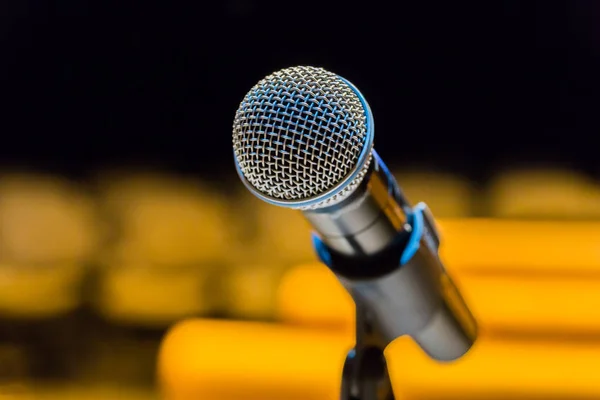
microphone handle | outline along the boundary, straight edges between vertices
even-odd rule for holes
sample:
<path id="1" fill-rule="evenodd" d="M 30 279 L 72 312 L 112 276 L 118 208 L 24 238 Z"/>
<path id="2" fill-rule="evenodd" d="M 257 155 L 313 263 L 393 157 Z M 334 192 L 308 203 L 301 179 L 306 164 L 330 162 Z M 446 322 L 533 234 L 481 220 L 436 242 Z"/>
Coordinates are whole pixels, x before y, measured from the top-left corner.
<path id="1" fill-rule="evenodd" d="M 450 361 L 460 358 L 471 348 L 477 335 L 476 321 L 452 280 L 447 273 L 438 254 L 440 240 L 431 213 L 423 202 L 411 208 L 385 165 L 374 151 L 373 169 L 365 188 L 361 188 L 338 205 L 331 206 L 336 210 L 317 210 L 304 212 L 319 234 L 313 234 L 313 244 L 321 261 L 329 267 L 352 296 L 356 304 L 365 310 L 384 347 L 399 336 L 410 335 L 430 357 L 439 361 Z"/>

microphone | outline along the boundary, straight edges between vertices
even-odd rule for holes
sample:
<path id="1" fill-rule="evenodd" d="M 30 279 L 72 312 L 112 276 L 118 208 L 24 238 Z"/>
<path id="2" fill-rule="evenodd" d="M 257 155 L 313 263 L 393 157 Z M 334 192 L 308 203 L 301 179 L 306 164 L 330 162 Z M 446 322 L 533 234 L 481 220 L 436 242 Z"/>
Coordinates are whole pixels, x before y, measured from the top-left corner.
<path id="1" fill-rule="evenodd" d="M 314 229 L 313 243 L 318 256 L 334 273 L 359 306 L 369 315 L 369 322 L 386 345 L 401 335 L 410 335 L 431 358 L 440 361 L 450 361 L 460 358 L 472 347 L 477 335 L 477 324 L 467 305 L 447 273 L 438 254 L 440 238 L 430 211 L 424 203 L 412 206 L 373 147 L 374 119 L 368 104 L 357 88 L 347 80 L 322 68 L 299 66 L 280 70 L 259 81 L 244 97 L 235 115 L 233 126 L 233 148 L 237 172 L 245 186 L 258 198 L 271 204 L 301 211 Z"/>

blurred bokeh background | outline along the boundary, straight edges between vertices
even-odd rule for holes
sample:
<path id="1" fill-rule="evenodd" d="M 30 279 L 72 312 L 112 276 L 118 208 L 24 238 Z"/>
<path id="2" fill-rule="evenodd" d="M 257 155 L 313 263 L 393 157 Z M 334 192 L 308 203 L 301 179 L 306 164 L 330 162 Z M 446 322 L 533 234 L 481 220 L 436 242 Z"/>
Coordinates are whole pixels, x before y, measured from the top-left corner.
<path id="1" fill-rule="evenodd" d="M 263 204 L 246 192 L 235 174 L 230 139 L 233 115 L 242 97 L 261 77 L 281 68 L 300 64 L 326 67 L 355 83 L 369 100 L 376 122 L 376 146 L 412 202 L 427 201 L 444 232 L 443 256 L 481 323 L 484 339 L 465 363 L 443 369 L 426 361 L 410 343 L 399 343 L 391 356 L 399 394 L 414 398 L 600 398 L 600 385 L 594 375 L 600 365 L 600 167 L 596 137 L 600 127 L 600 3 L 593 1 L 340 2 L 231 0 L 172 3 L 119 1 L 48 1 L 4 0 L 0 8 L 0 399 L 152 399 L 156 398 L 257 399 L 327 398 L 335 389 L 340 355 L 351 341 L 351 303 L 312 254 L 306 222 L 294 212 Z M 175 323 L 194 318 L 170 334 L 161 354 L 161 344 Z"/>

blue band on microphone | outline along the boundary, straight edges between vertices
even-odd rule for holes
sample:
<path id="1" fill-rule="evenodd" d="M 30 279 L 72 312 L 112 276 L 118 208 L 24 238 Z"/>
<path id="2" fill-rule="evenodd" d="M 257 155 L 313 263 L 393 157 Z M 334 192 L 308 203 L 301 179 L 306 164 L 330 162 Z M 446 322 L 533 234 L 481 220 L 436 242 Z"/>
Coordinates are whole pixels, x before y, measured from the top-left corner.
<path id="1" fill-rule="evenodd" d="M 400 259 L 400 266 L 406 264 L 414 255 L 420 247 L 420 242 L 424 232 L 424 222 L 423 211 L 424 203 L 420 203 L 413 208 L 412 213 L 407 216 L 408 223 L 411 227 L 412 231 L 406 247 Z"/>
<path id="2" fill-rule="evenodd" d="M 329 267 L 331 267 L 331 256 L 326 246 L 315 232 L 311 232 L 311 237 L 314 249 L 320 261 Z"/>
<path id="3" fill-rule="evenodd" d="M 400 266 L 402 266 L 409 262 L 416 253 L 420 247 L 420 243 L 425 231 L 424 218 L 423 211 L 426 206 L 425 203 L 420 203 L 413 208 L 411 213 L 407 217 L 407 224 L 412 227 L 411 234 L 400 258 Z M 325 244 L 315 232 L 311 232 L 311 236 L 313 247 L 320 261 L 329 267 L 331 267 L 332 258 Z"/>
<path id="4" fill-rule="evenodd" d="M 381 158 L 378 154 L 373 148 L 372 153 L 374 160 L 385 176 L 388 184 L 388 194 L 394 198 L 399 205 L 403 205 L 403 201 L 400 189 L 395 178 Z"/>

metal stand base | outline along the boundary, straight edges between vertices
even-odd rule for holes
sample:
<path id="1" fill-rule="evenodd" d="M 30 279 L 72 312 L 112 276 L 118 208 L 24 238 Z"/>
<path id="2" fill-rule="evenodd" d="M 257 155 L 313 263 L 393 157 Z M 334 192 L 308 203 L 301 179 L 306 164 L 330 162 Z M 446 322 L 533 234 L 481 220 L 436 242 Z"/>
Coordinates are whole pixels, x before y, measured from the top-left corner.
<path id="1" fill-rule="evenodd" d="M 345 361 L 342 379 L 341 400 L 395 400 L 383 351 L 386 345 L 375 333 L 371 324 L 369 316 L 364 308 L 357 304 L 356 309 L 356 344 L 354 349 L 350 351 Z"/>

